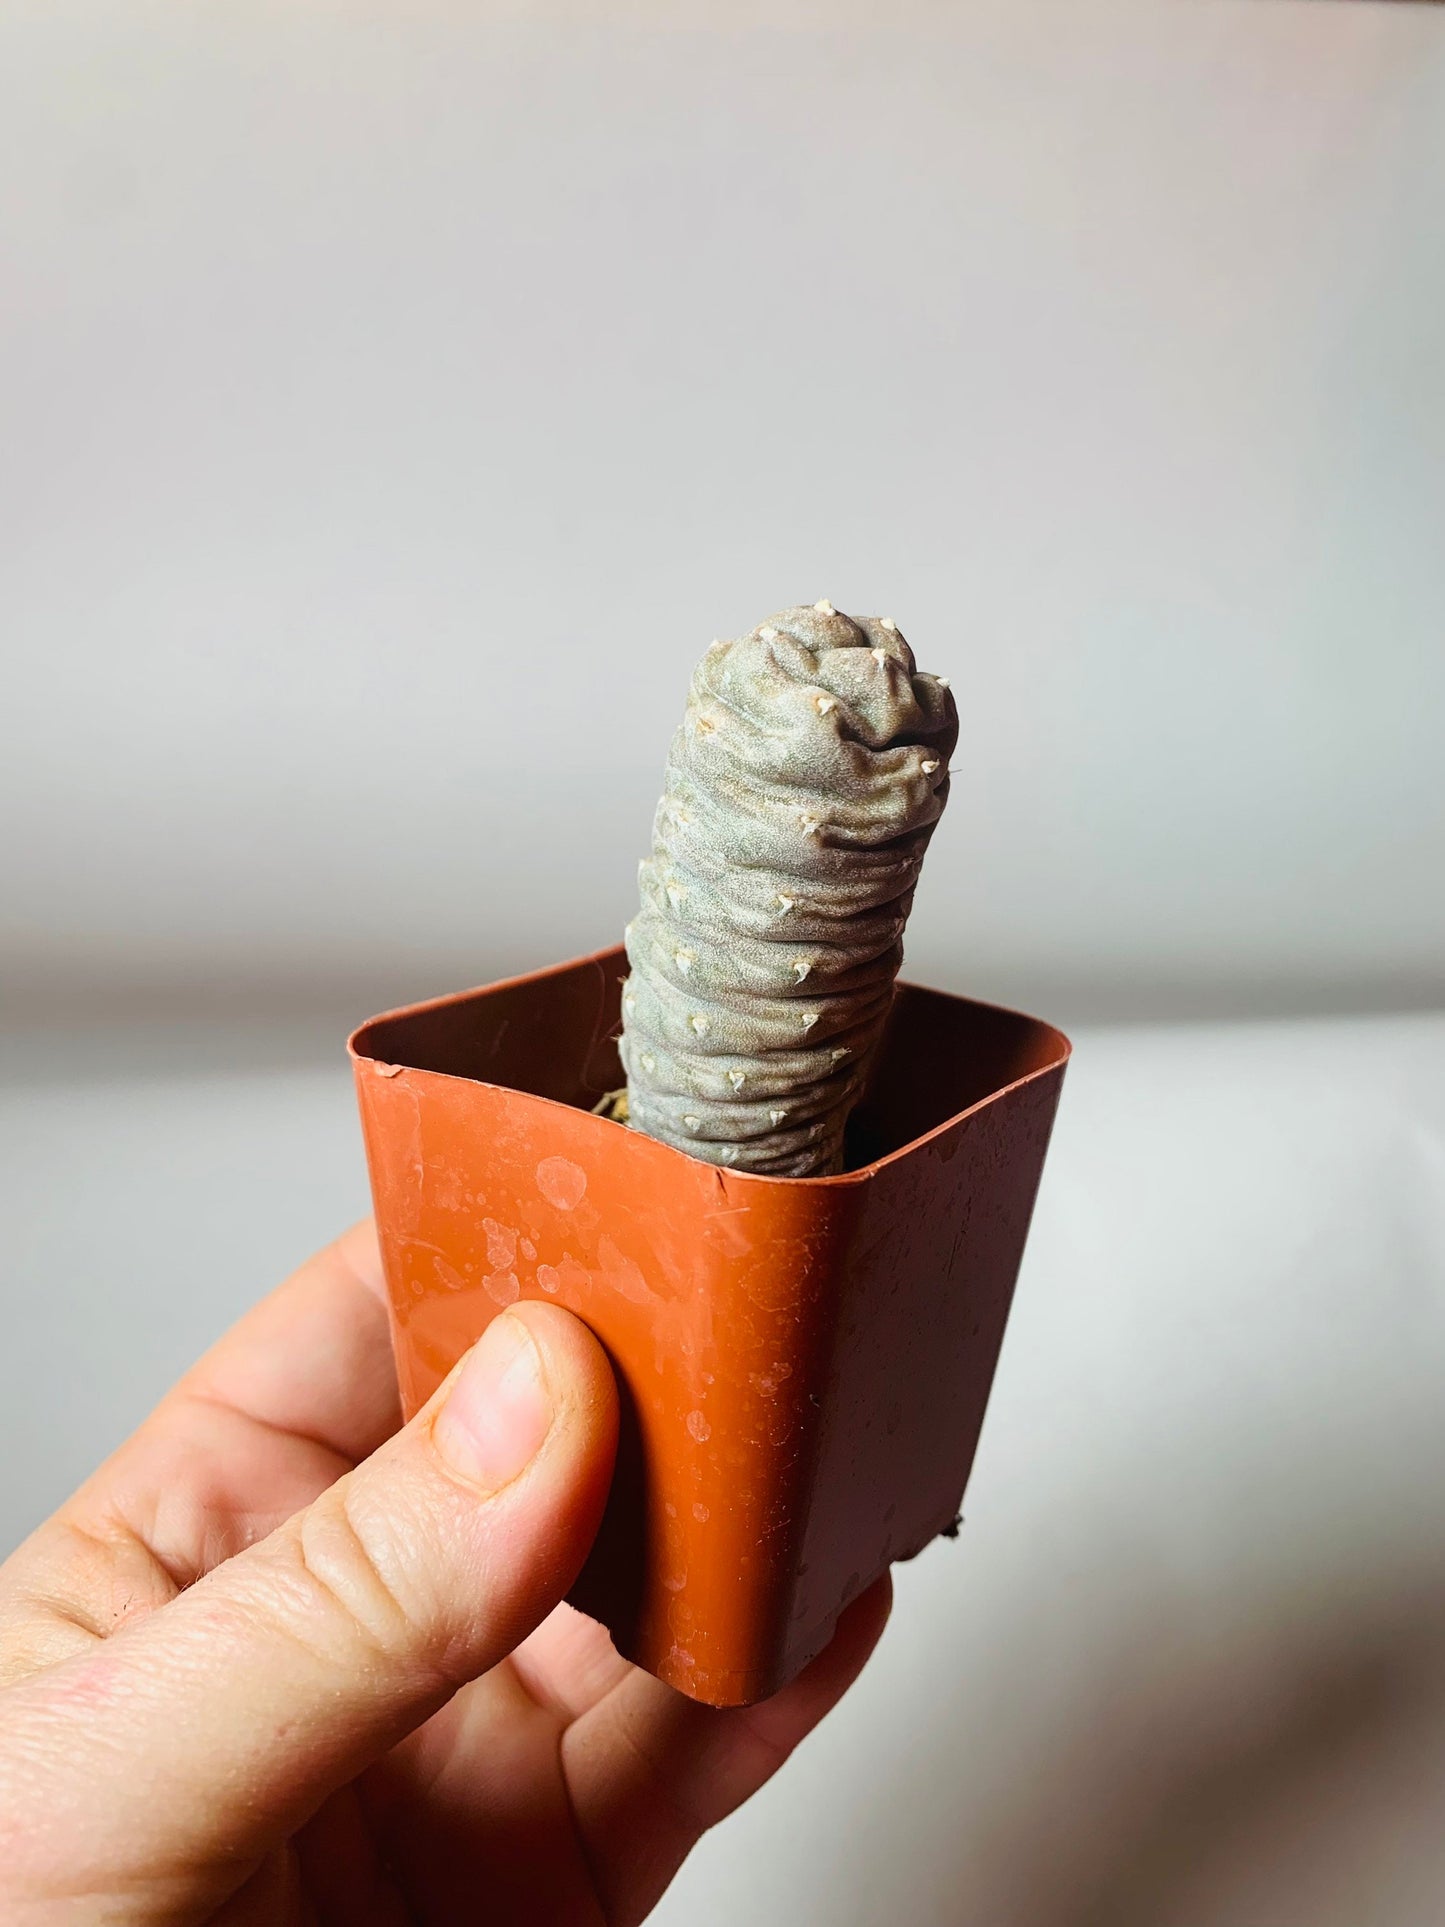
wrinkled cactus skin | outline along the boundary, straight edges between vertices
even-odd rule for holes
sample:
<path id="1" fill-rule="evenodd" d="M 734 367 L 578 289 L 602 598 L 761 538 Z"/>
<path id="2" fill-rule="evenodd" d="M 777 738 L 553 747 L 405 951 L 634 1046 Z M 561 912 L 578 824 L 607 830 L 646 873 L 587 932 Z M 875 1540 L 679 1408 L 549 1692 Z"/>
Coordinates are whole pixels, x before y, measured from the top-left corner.
<path id="1" fill-rule="evenodd" d="M 650 858 L 640 868 L 641 909 L 628 929 L 621 1047 L 631 1125 L 696 1157 L 741 1170 L 784 1176 L 824 1175 L 843 1169 L 843 1130 L 880 1040 L 902 954 L 902 935 L 928 841 L 946 802 L 958 714 L 945 680 L 919 672 L 905 640 L 889 618 L 851 619 L 823 603 L 783 611 L 740 639 L 715 643 L 694 672 L 684 721 L 671 746 Z"/>

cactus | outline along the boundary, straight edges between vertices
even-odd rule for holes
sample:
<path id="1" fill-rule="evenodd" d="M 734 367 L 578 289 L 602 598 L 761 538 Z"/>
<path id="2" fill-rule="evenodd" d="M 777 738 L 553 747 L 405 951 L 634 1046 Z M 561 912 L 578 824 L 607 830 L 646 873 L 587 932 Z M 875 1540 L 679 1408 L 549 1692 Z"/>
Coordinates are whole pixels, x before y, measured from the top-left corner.
<path id="1" fill-rule="evenodd" d="M 714 1164 L 786 1177 L 841 1171 L 845 1120 L 865 1085 L 891 1003 L 905 926 L 923 856 L 949 793 L 948 764 L 959 726 L 946 679 L 922 674 L 892 619 L 851 619 L 825 602 L 783 611 L 738 640 L 715 642 L 694 672 L 684 722 L 673 741 L 649 859 L 640 866 L 641 909 L 626 933 L 630 974 L 623 987 L 622 1059 L 627 1074 L 626 1117 L 631 1126 Z"/>

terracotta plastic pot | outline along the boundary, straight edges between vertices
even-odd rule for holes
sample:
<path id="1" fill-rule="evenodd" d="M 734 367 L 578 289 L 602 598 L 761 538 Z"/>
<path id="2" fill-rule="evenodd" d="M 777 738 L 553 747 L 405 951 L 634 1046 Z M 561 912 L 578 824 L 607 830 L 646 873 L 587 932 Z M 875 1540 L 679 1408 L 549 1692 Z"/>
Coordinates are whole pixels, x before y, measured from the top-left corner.
<path id="1" fill-rule="evenodd" d="M 978 1437 L 1070 1047 L 1059 1031 L 1028 1017 L 915 986 L 901 986 L 869 1093 L 850 1126 L 850 1171 L 832 1178 L 784 1179 L 720 1170 L 590 1112 L 599 1095 L 623 1082 L 616 1051 L 624 958 L 620 949 L 370 1020 L 351 1041 L 405 1410 L 417 1409 L 499 1310 L 521 1298 L 553 1299 L 582 1316 L 608 1349 L 623 1393 L 623 1440 L 607 1515 L 572 1600 L 608 1625 L 621 1652 L 691 1697 L 718 1705 L 748 1703 L 775 1691 L 827 1643 L 839 1611 L 886 1567 L 954 1528 Z"/>

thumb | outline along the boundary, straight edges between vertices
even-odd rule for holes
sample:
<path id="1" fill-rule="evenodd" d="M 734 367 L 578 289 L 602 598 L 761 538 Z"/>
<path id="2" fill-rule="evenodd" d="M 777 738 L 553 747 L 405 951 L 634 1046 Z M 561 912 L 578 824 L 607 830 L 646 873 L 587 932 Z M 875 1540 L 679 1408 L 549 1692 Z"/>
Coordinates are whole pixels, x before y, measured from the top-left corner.
<path id="1" fill-rule="evenodd" d="M 230 1891 L 252 1860 L 291 1834 L 326 1798 L 438 1709 L 460 1687 L 504 1658 L 562 1598 L 585 1558 L 605 1503 L 616 1441 L 617 1397 L 603 1349 L 581 1323 L 556 1306 L 525 1303 L 498 1317 L 430 1404 L 397 1436 L 266 1539 L 225 1563 L 143 1622 L 7 1695 L 7 1728 L 27 1763 L 19 1803 L 33 1811 L 39 1835 L 61 1832 L 103 1878 L 146 1890 L 164 1868 L 193 1901 L 188 1875 L 210 1868 Z"/>

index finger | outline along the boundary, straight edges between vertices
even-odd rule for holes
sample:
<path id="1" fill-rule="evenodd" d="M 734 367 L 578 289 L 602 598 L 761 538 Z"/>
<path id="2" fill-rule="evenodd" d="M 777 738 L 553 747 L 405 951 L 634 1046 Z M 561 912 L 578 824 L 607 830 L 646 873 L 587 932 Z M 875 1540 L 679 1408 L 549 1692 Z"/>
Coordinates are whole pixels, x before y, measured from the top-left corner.
<path id="1" fill-rule="evenodd" d="M 363 1221 L 310 1260 L 238 1322 L 171 1391 L 142 1425 L 6 1563 L 0 1581 L 0 1628 L 6 1651 L 0 1682 L 23 1676 L 115 1631 L 120 1624 L 163 1605 L 202 1574 L 273 1530 L 376 1448 L 401 1423 L 379 1260 L 372 1226 Z"/>

